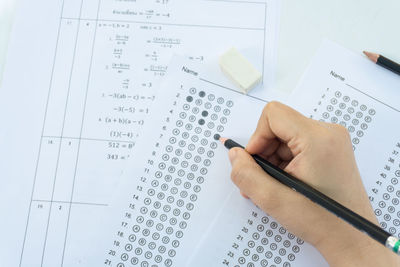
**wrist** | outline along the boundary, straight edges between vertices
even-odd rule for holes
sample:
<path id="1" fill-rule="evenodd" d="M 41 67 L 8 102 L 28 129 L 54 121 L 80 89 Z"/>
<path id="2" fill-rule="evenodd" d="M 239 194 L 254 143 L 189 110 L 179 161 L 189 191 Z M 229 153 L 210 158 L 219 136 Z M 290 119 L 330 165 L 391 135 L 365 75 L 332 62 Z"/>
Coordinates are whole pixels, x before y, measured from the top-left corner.
<path id="1" fill-rule="evenodd" d="M 320 242 L 316 247 L 321 253 L 327 261 L 331 267 L 354 266 L 352 267 L 363 266 L 400 266 L 400 260 L 397 255 L 388 249 L 383 245 L 374 240 L 370 237 L 349 225 L 347 231 L 339 233 L 339 232 L 332 233 L 331 236 Z"/>

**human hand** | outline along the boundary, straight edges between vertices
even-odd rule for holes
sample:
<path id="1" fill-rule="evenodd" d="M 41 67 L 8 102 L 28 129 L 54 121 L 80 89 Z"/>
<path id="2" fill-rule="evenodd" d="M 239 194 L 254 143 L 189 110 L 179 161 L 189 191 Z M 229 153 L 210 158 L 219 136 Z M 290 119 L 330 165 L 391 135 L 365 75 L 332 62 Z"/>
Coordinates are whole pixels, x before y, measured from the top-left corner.
<path id="1" fill-rule="evenodd" d="M 232 164 L 231 178 L 244 196 L 249 198 L 264 211 L 276 219 L 291 232 L 315 246 L 332 266 L 400 266 L 400 262 L 396 255 L 374 240 L 300 194 L 287 187 L 268 175 L 255 162 L 249 154 L 257 154 L 335 200 L 373 222 L 377 222 L 360 177 L 348 132 L 345 128 L 339 125 L 320 122 L 305 117 L 289 107 L 277 102 L 270 102 L 264 109 L 255 131 L 245 149 L 234 148 L 229 151 L 229 157 Z"/>

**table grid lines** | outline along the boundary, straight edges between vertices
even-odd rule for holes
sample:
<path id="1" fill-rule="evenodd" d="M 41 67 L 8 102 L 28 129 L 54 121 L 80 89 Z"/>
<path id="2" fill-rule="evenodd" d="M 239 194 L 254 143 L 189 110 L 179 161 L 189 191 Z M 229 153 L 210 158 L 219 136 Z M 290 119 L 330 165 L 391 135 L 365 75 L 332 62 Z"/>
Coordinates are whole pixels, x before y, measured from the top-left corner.
<path id="1" fill-rule="evenodd" d="M 51 75 L 50 76 L 49 87 L 47 95 L 45 111 L 43 119 L 42 130 L 41 136 L 43 136 L 45 129 L 45 122 L 47 118 L 47 113 L 50 100 L 50 95 L 54 74 L 55 67 L 56 63 L 56 57 L 58 50 L 58 45 L 60 37 L 62 20 L 62 16 L 64 9 L 65 0 L 63 0 L 60 12 L 60 16 L 58 28 L 57 32 L 56 45 L 52 65 Z M 30 218 L 30 216 L 32 205 L 37 176 L 38 167 L 41 154 L 43 138 L 40 138 L 38 153 L 37 157 L 36 162 L 35 172 L 32 186 L 31 195 L 28 212 L 26 222 L 25 230 L 22 245 L 19 263 L 19 267 L 21 267 L 24 254 L 25 246 Z"/>
<path id="2" fill-rule="evenodd" d="M 88 202 L 70 201 L 50 200 L 38 199 L 33 199 L 32 202 L 37 202 L 54 203 L 72 204 L 75 205 L 83 205 L 100 206 L 107 206 L 110 204 L 100 203 L 92 203 Z"/>
<path id="3" fill-rule="evenodd" d="M 78 142 L 78 148 L 75 165 L 71 194 L 69 205 L 68 213 L 67 226 L 66 224 L 64 243 L 61 262 L 61 266 L 65 265 L 64 264 L 65 248 L 66 246 L 69 227 L 72 204 L 74 193 L 75 184 L 78 164 L 79 160 L 81 140 L 83 129 L 85 117 L 86 107 L 89 88 L 91 72 L 92 70 L 93 59 L 95 43 L 96 39 L 97 28 L 97 24 L 96 22 L 95 28 L 91 50 L 91 54 L 90 61 L 88 77 L 86 87 L 84 102 L 83 112 L 80 131 Z M 98 0 L 98 5 L 96 19 L 98 19 L 100 7 L 101 5 L 101 0 Z"/>
<path id="4" fill-rule="evenodd" d="M 165 23 L 153 22 L 145 21 L 123 20 L 122 20 L 100 19 L 96 20 L 88 18 L 84 18 L 78 19 L 79 18 L 62 17 L 62 19 L 69 20 L 80 20 L 91 21 L 102 22 L 121 23 L 142 24 L 156 25 L 167 26 L 188 27 L 210 28 L 230 29 L 241 30 L 265 31 L 265 23 L 263 28 L 240 27 L 227 26 L 211 25 L 186 24 Z"/>
<path id="5" fill-rule="evenodd" d="M 61 131 L 61 136 L 63 135 L 64 131 L 66 117 L 67 113 L 68 101 L 69 101 L 71 85 L 73 68 L 74 68 L 76 51 L 78 42 L 80 26 L 80 21 L 78 21 L 77 29 L 76 34 L 71 67 L 69 75 L 69 77 L 67 95 L 65 103 L 64 113 L 62 126 Z M 49 228 L 52 208 L 52 203 L 51 201 L 50 205 L 47 222 L 46 227 L 45 239 L 42 252 L 41 265 L 42 267 L 43 265 L 44 257 L 45 255 Z M 59 144 L 57 157 L 56 166 L 53 184 L 52 188 L 51 199 L 52 200 L 54 199 L 54 195 L 57 178 L 59 163 L 61 152 L 62 141 Z M 79 13 L 79 17 L 81 16 L 82 12 L 83 0 L 81 0 L 80 8 Z"/>
<path id="6" fill-rule="evenodd" d="M 79 137 L 61 136 L 49 136 L 43 135 L 42 138 L 55 139 L 65 139 L 80 140 L 91 141 L 108 142 L 113 142 L 126 143 L 133 144 L 136 142 L 134 141 L 121 140 L 111 139 L 103 139 L 91 138 Z"/>

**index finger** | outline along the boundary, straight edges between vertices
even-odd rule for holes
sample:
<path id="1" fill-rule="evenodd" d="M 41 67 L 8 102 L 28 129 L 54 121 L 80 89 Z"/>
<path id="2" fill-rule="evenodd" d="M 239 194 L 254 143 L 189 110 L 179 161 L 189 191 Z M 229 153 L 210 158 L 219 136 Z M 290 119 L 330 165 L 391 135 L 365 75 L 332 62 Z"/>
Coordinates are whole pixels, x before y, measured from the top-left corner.
<path id="1" fill-rule="evenodd" d="M 265 153 L 265 150 L 269 147 L 276 147 L 275 143 L 279 140 L 287 144 L 292 140 L 294 140 L 299 137 L 310 129 L 311 121 L 301 114 L 288 106 L 278 102 L 273 101 L 268 103 L 263 110 L 259 120 L 255 131 L 247 144 L 246 149 L 250 154 L 258 154 Z M 271 151 L 272 154 L 275 151 Z"/>

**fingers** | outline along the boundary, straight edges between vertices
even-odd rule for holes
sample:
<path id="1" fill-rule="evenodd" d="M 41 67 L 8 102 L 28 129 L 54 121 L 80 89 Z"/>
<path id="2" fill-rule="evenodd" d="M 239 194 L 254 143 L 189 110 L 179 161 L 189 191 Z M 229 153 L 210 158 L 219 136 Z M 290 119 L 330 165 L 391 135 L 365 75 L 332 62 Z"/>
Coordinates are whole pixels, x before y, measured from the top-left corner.
<path id="1" fill-rule="evenodd" d="M 273 164 L 277 166 L 283 161 L 290 161 L 293 157 L 293 155 L 287 144 L 281 142 L 277 140 L 276 141 L 276 142 L 271 143 L 267 148 L 266 146 L 265 151 L 256 154 L 267 160 Z"/>
<path id="2" fill-rule="evenodd" d="M 328 220 L 334 221 L 335 216 L 331 215 L 322 208 L 315 204 L 300 194 L 292 190 L 288 187 L 280 183 L 263 171 L 248 153 L 244 150 L 240 148 L 234 148 L 229 151 L 229 156 L 232 166 L 231 178 L 236 185 L 240 189 L 242 196 L 249 198 L 259 207 L 277 220 L 285 226 L 290 225 L 292 230 L 302 236 L 304 229 L 309 229 L 309 221 L 317 221 L 321 219 L 321 213 L 334 218 Z M 307 220 L 299 220 L 293 225 L 293 218 L 307 218 Z M 287 164 L 286 161 L 281 164 Z"/>
<path id="3" fill-rule="evenodd" d="M 284 161 L 288 161 L 292 159 L 293 157 L 292 151 L 289 148 L 286 143 L 280 143 L 280 145 L 277 150 L 276 153 L 280 158 L 280 159 Z"/>
<path id="4" fill-rule="evenodd" d="M 285 143 L 289 143 L 292 140 L 297 138 L 306 132 L 308 132 L 312 122 L 296 111 L 289 107 L 278 102 L 269 102 L 264 109 L 261 116 L 255 131 L 248 143 L 245 149 L 251 154 L 259 154 L 263 153 L 267 155 L 274 153 L 279 146 L 275 147 L 277 142 L 281 141 Z M 289 153 L 283 147 L 280 152 L 285 158 L 289 157 L 293 153 Z"/>
<path id="5" fill-rule="evenodd" d="M 282 163 L 282 161 L 280 157 L 276 154 L 272 154 L 272 155 L 266 158 L 266 160 L 273 164 L 273 165 L 278 166 Z"/>
<path id="6" fill-rule="evenodd" d="M 240 190 L 243 195 L 249 198 L 258 205 L 262 205 L 268 212 L 282 205 L 294 192 L 271 177 L 266 173 L 261 168 L 246 151 L 240 148 L 234 148 L 229 151 L 229 156 L 232 166 L 232 170 L 231 177 L 233 181 Z"/>

